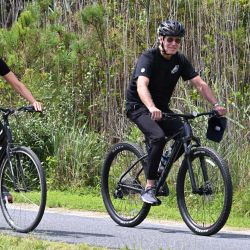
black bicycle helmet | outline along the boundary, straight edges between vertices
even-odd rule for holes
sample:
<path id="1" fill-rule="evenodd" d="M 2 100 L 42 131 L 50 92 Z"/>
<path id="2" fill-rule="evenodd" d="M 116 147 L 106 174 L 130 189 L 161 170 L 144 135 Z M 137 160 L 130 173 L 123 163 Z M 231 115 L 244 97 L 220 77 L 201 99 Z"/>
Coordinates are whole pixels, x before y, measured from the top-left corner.
<path id="1" fill-rule="evenodd" d="M 183 37 L 185 34 L 185 30 L 182 24 L 175 20 L 166 20 L 161 23 L 158 29 L 158 35 L 161 36 L 172 36 Z"/>

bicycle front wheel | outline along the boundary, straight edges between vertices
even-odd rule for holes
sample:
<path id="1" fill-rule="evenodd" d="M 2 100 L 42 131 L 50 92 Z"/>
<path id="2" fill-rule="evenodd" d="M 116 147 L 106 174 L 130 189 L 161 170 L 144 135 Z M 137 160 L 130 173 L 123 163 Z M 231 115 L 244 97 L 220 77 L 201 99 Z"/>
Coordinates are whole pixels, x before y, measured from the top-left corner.
<path id="1" fill-rule="evenodd" d="M 140 192 L 145 189 L 146 180 L 143 167 L 145 163 L 145 159 L 144 154 L 140 148 L 136 145 L 128 142 L 124 142 L 113 145 L 105 160 L 102 172 L 102 195 L 105 206 L 112 219 L 121 226 L 132 227 L 141 223 L 146 217 L 150 209 L 150 205 L 143 202 L 140 198 Z"/>
<path id="2" fill-rule="evenodd" d="M 229 216 L 232 203 L 232 182 L 226 162 L 213 150 L 205 147 L 200 147 L 191 151 L 190 158 L 191 166 L 194 173 L 195 182 L 197 186 L 197 191 L 193 192 L 190 178 L 188 172 L 187 162 L 184 160 L 178 174 L 177 183 L 177 199 L 180 212 L 185 223 L 195 234 L 207 236 L 217 233 L 225 224 Z"/>
<path id="3" fill-rule="evenodd" d="M 26 233 L 35 229 L 41 220 L 44 213 L 46 202 L 46 183 L 44 171 L 38 158 L 32 150 L 26 147 L 18 147 L 11 149 L 9 160 L 7 156 L 3 160 L 0 169 L 0 186 L 1 196 L 0 203 L 3 214 L 10 227 L 16 231 Z"/>

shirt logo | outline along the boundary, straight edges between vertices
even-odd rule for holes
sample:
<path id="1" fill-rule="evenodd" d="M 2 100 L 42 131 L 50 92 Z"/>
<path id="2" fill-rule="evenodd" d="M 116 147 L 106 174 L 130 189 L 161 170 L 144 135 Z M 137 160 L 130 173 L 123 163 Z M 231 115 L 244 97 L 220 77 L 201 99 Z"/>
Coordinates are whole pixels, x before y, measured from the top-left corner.
<path id="1" fill-rule="evenodd" d="M 176 66 L 172 69 L 171 74 L 175 74 L 178 70 L 179 69 L 179 65 L 174 65 Z"/>
<path id="2" fill-rule="evenodd" d="M 141 68 L 141 73 L 144 73 L 145 72 L 145 68 Z"/>

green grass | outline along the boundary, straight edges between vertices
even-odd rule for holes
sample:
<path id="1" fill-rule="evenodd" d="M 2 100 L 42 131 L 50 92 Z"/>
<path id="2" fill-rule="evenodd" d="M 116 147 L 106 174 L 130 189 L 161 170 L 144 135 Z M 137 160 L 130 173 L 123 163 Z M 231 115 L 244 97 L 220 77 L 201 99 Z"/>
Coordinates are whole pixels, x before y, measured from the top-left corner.
<path id="1" fill-rule="evenodd" d="M 59 191 L 48 191 L 47 207 L 54 208 L 58 207 L 63 208 L 90 211 L 102 212 L 107 213 L 103 203 L 101 195 L 97 190 L 89 190 L 85 189 L 85 191 L 81 193 L 71 192 L 67 191 L 63 192 Z M 161 197 L 162 205 L 158 207 L 152 207 L 148 216 L 148 218 L 152 219 L 165 220 L 174 220 L 182 222 L 182 218 L 181 217 L 178 209 L 175 195 L 171 195 L 168 197 Z M 241 213 L 241 210 L 238 205 L 237 200 L 234 200 L 233 205 L 230 216 L 227 222 L 226 226 L 238 228 L 250 228 L 250 222 L 249 213 L 245 214 Z M 243 196 L 237 195 L 235 197 L 238 199 Z"/>
<path id="2" fill-rule="evenodd" d="M 29 249 L 42 250 L 104 250 L 108 248 L 95 247 L 91 246 L 90 246 L 86 244 L 72 244 L 62 243 L 52 242 L 41 240 L 39 240 L 33 237 L 27 236 L 29 237 L 17 237 L 9 236 L 2 234 L 0 234 L 0 249 L 17 250 L 25 250 Z"/>

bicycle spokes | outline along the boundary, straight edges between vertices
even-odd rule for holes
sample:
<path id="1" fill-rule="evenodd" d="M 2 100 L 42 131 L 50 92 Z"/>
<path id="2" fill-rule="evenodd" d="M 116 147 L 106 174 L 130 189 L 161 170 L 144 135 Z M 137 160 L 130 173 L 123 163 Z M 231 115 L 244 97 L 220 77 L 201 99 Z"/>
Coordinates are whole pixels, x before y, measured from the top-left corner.
<path id="1" fill-rule="evenodd" d="M 102 178 L 102 192 L 105 205 L 113 219 L 117 221 L 119 224 L 128 226 L 130 223 L 135 224 L 144 218 L 149 209 L 144 209 L 144 204 L 140 197 L 140 192 L 144 189 L 146 181 L 143 169 L 143 162 L 144 164 L 143 155 L 134 145 L 124 143 L 111 152 L 109 156 L 111 160 L 106 160 L 104 167 Z M 122 221 L 126 221 L 125 225 Z"/>
<path id="2" fill-rule="evenodd" d="M 6 220 L 10 225 L 14 229 L 21 232 L 28 232 L 32 230 L 37 226 L 41 219 L 44 211 L 46 199 L 46 188 L 45 177 L 39 160 L 29 148 L 21 147 L 12 152 L 11 157 L 6 158 L 1 169 L 1 185 L 2 195 L 5 188 L 6 193 L 5 197 L 12 197 L 10 201 L 2 198 L 1 207 Z"/>
<path id="3" fill-rule="evenodd" d="M 188 172 L 188 166 L 183 165 L 178 175 L 178 183 L 177 187 L 178 203 L 183 219 L 190 228 L 192 230 L 199 234 L 206 235 L 210 235 L 220 230 L 226 221 L 229 215 L 231 207 L 232 187 L 228 169 L 223 160 L 213 151 L 206 148 L 194 150 L 198 152 L 191 157 L 191 165 L 197 189 L 194 193 L 193 188 Z"/>

